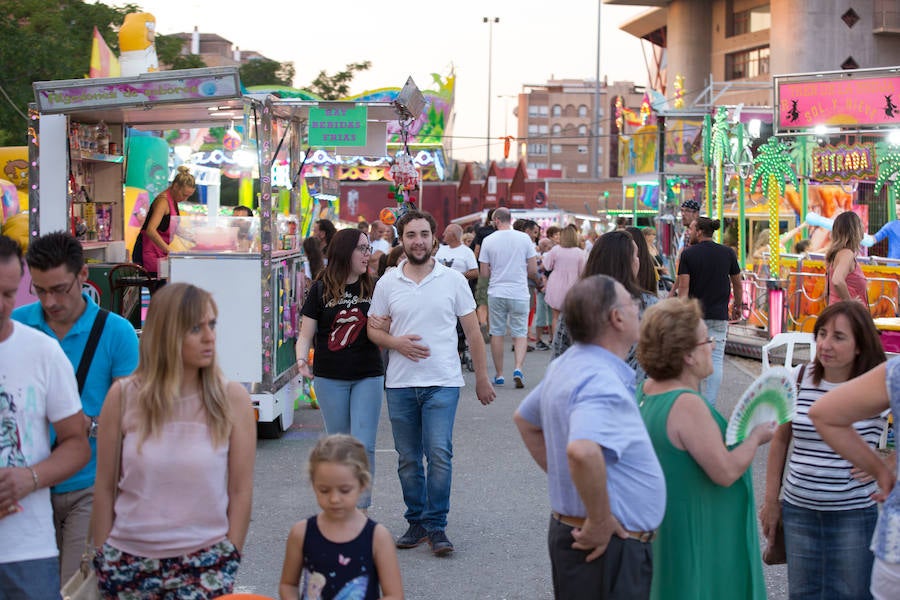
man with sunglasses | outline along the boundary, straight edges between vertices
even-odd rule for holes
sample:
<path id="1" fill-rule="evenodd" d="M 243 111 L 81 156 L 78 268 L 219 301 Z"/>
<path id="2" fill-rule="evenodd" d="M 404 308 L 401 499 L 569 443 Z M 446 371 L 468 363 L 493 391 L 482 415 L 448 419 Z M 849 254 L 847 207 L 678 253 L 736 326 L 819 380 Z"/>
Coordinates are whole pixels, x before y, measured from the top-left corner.
<path id="1" fill-rule="evenodd" d="M 82 246 L 72 235 L 62 232 L 53 232 L 31 241 L 25 257 L 32 280 L 32 293 L 39 298 L 38 302 L 17 308 L 12 314 L 13 319 L 40 331 L 57 340 L 76 372 L 83 412 L 90 419 L 89 430 L 91 458 L 87 465 L 70 478 L 54 486 L 51 491 L 57 542 L 60 552 L 60 576 L 63 583 L 78 569 L 85 544 L 92 504 L 96 462 L 96 421 L 109 388 L 116 379 L 130 375 L 138 364 L 138 340 L 133 326 L 121 316 L 102 311 L 93 299 L 82 289 L 88 278 Z"/>

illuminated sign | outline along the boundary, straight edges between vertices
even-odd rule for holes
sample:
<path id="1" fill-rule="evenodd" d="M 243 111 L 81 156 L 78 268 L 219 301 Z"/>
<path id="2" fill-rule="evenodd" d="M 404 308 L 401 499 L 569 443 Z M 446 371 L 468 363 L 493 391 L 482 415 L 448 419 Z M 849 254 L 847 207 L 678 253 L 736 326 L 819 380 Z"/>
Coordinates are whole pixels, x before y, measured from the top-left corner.
<path id="1" fill-rule="evenodd" d="M 80 109 L 123 107 L 195 101 L 208 101 L 237 98 L 241 95 L 236 68 L 215 68 L 180 70 L 152 73 L 130 78 L 108 78 L 35 82 L 33 86 L 36 101 L 40 112 L 46 114 L 60 113 Z"/>
<path id="2" fill-rule="evenodd" d="M 367 124 L 367 106 L 357 106 L 353 103 L 333 103 L 309 109 L 309 145 L 313 147 L 351 147 L 366 146 Z"/>
<path id="3" fill-rule="evenodd" d="M 775 119 L 778 129 L 784 131 L 813 128 L 818 125 L 838 127 L 851 127 L 856 129 L 900 125 L 900 76 L 895 71 L 877 70 L 869 73 L 830 73 L 815 77 L 811 76 L 775 78 L 777 112 Z"/>
<path id="4" fill-rule="evenodd" d="M 811 177 L 817 181 L 844 181 L 875 178 L 875 166 L 873 146 L 870 142 L 850 145 L 840 144 L 836 146 L 829 145 L 813 148 L 811 155 L 812 162 Z"/>

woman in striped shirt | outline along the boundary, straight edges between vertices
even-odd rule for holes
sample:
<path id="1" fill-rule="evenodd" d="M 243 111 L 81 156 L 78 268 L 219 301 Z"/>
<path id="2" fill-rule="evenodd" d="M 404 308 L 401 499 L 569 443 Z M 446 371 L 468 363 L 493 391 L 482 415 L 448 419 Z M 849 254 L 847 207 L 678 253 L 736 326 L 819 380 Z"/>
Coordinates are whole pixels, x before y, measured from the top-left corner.
<path id="1" fill-rule="evenodd" d="M 869 547 L 877 518 L 877 506 L 870 497 L 875 490 L 875 482 L 861 482 L 852 476 L 850 462 L 842 458 L 827 445 L 816 431 L 808 416 L 809 408 L 823 394 L 868 371 L 886 360 L 876 328 L 866 308 L 857 301 L 841 301 L 828 306 L 820 315 L 813 329 L 817 346 L 815 360 L 795 370 L 799 393 L 793 422 L 780 426 L 769 449 L 764 506 L 759 512 L 764 534 L 771 544 L 779 522 L 783 520 L 788 572 L 790 600 L 810 599 L 833 600 L 871 598 L 868 588 L 874 559 Z M 872 447 L 876 446 L 885 425 L 883 417 L 855 422 L 855 429 Z M 793 437 L 794 448 L 787 463 L 788 447 Z M 783 478 L 786 465 L 787 477 Z"/>

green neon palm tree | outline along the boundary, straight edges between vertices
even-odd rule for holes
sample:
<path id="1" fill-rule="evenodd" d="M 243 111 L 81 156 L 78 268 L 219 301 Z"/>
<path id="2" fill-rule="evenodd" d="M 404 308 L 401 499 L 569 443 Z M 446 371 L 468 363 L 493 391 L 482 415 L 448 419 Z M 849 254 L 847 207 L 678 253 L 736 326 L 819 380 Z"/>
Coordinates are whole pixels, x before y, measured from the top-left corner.
<path id="1" fill-rule="evenodd" d="M 712 162 L 715 176 L 716 208 L 716 215 L 720 222 L 723 218 L 724 202 L 724 161 L 730 146 L 729 135 L 729 126 L 727 122 L 727 107 L 721 106 L 717 108 L 712 128 L 710 141 Z M 722 229 L 720 228 L 716 233 L 716 241 L 721 243 Z"/>
<path id="2" fill-rule="evenodd" d="M 755 189 L 759 181 L 764 183 L 763 190 L 767 199 L 769 214 L 769 270 L 771 278 L 778 278 L 780 271 L 780 257 L 779 224 L 780 198 L 784 195 L 786 182 L 794 183 L 795 187 L 799 187 L 792 160 L 788 147 L 773 136 L 759 148 L 759 153 L 754 161 L 755 172 L 751 185 L 751 190 Z"/>
<path id="3" fill-rule="evenodd" d="M 878 168 L 878 172 L 875 185 L 875 193 L 877 194 L 885 183 L 891 180 L 895 175 L 900 174 L 900 146 L 891 144 L 887 142 L 878 142 L 875 144 L 876 156 L 876 161 Z"/>

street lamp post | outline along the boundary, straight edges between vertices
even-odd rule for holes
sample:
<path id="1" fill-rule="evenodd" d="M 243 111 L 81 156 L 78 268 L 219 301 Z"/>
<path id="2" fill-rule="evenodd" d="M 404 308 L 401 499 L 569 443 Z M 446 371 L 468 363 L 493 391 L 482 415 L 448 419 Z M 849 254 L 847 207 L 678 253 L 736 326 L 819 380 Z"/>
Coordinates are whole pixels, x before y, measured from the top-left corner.
<path id="1" fill-rule="evenodd" d="M 492 31 L 494 23 L 499 23 L 499 17 L 483 17 L 483 22 L 488 24 L 489 28 L 488 70 L 488 78 L 487 117 L 486 159 L 485 174 L 490 168 L 490 156 L 491 134 L 491 106 L 492 94 L 491 90 L 492 78 Z"/>
<path id="2" fill-rule="evenodd" d="M 598 179 L 599 151 L 600 140 L 599 135 L 600 111 L 600 92 L 601 84 L 600 80 L 601 60 L 601 16 L 602 2 L 598 1 L 597 24 L 597 50 L 595 74 L 594 103 L 594 108 L 591 121 L 591 136 L 592 142 L 589 147 L 592 154 L 590 162 L 591 174 L 589 179 Z"/>

